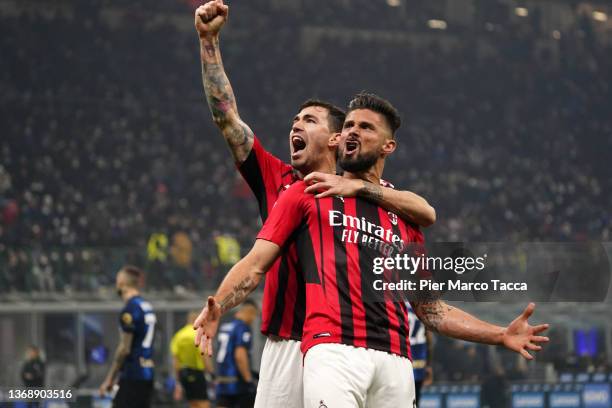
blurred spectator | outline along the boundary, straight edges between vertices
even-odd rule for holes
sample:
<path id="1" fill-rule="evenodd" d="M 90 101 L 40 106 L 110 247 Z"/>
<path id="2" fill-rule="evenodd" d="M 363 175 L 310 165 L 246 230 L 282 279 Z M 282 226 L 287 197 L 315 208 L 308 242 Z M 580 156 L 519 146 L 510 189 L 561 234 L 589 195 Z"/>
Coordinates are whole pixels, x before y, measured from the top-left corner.
<path id="1" fill-rule="evenodd" d="M 221 234 L 214 237 L 217 248 L 218 261 L 220 265 L 227 267 L 228 266 L 232 266 L 240 260 L 240 246 L 237 240 L 233 237 L 229 235 L 225 234 Z"/>
<path id="2" fill-rule="evenodd" d="M 462 365 L 462 377 L 463 381 L 473 382 L 476 383 L 481 381 L 482 369 L 482 358 L 478 354 L 477 346 L 473 344 L 467 344 L 464 350 Z"/>
<path id="3" fill-rule="evenodd" d="M 23 385 L 27 388 L 41 388 L 44 386 L 45 374 L 45 364 L 40 355 L 40 351 L 38 347 L 33 345 L 29 345 L 26 351 L 25 360 L 22 367 L 21 374 Z M 29 408 L 35 408 L 39 407 L 39 402 L 29 402 Z"/>
<path id="4" fill-rule="evenodd" d="M 504 408 L 509 407 L 508 388 L 508 381 L 501 365 L 496 365 L 489 372 L 484 379 L 481 390 L 481 406 L 484 408 Z"/>
<path id="5" fill-rule="evenodd" d="M 192 260 L 192 243 L 190 239 L 186 233 L 179 231 L 174 234 L 172 238 L 172 245 L 170 251 L 173 257 L 174 262 L 178 267 L 185 268 L 189 268 L 191 264 Z"/>
<path id="6" fill-rule="evenodd" d="M 224 37 L 224 57 L 241 112 L 269 150 L 287 159 L 287 134 L 293 112 L 301 101 L 316 95 L 344 106 L 352 94 L 364 89 L 378 93 L 396 104 L 405 120 L 398 136 L 398 150 L 388 161 L 384 176 L 400 188 L 416 191 L 435 205 L 439 221 L 425 232 L 429 241 L 610 241 L 611 233 L 612 179 L 609 168 L 609 153 L 612 149 L 611 89 L 612 53 L 606 43 L 598 40 L 583 10 L 575 9 L 574 23 L 552 40 L 542 26 L 544 10 L 534 11 L 524 23 L 510 21 L 503 2 L 490 2 L 491 25 L 449 29 L 450 35 L 430 31 L 425 24 L 429 15 L 444 12 L 433 4 L 421 3 L 408 13 L 403 7 L 384 9 L 385 18 L 371 19 L 372 3 L 356 8 L 352 2 L 328 1 L 314 15 L 297 5 L 291 13 L 272 2 L 235 4 L 230 29 Z M 190 14 L 184 2 L 165 0 L 150 4 L 139 1 L 114 3 L 114 13 L 102 13 L 105 1 L 45 14 L 0 6 L 0 45 L 7 68 L 0 73 L 0 120 L 5 125 L 0 146 L 0 247 L 11 251 L 1 251 L 0 291 L 99 291 L 112 280 L 111 272 L 129 256 L 143 262 L 150 255 L 153 288 L 165 290 L 179 286 L 191 289 L 211 285 L 240 255 L 240 246 L 250 246 L 260 226 L 255 199 L 237 179 L 236 170 L 203 101 L 197 43 L 192 27 L 177 27 L 171 17 Z M 410 41 L 381 39 L 380 29 L 404 32 Z M 231 241 L 219 241 L 212 231 L 223 231 Z M 41 50 L 43 40 L 58 47 Z"/>

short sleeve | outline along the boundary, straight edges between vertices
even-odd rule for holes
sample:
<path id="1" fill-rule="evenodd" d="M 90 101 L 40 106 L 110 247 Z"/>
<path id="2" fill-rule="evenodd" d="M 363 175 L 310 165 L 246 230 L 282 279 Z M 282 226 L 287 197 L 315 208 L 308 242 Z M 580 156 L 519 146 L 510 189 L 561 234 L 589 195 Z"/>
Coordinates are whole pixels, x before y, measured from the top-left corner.
<path id="1" fill-rule="evenodd" d="M 413 238 L 414 242 L 422 244 L 424 244 L 425 240 L 424 239 L 424 235 L 421 230 L 418 226 L 415 226 L 413 229 Z"/>
<path id="2" fill-rule="evenodd" d="M 134 308 L 125 307 L 122 311 L 120 315 L 120 326 L 122 331 L 130 333 L 135 331 L 135 323 L 136 317 L 135 313 Z"/>
<path id="3" fill-rule="evenodd" d="M 408 228 L 409 244 L 411 247 L 411 256 L 415 258 L 427 256 L 427 250 L 425 244 L 424 234 L 419 227 L 413 224 L 408 224 Z M 415 276 L 418 280 L 433 280 L 435 279 L 431 271 L 419 264 L 418 270 L 416 271 Z M 419 296 L 426 295 L 420 300 L 427 299 L 431 299 L 431 294 L 426 291 L 418 291 Z M 437 294 L 433 296 L 438 296 Z"/>
<path id="4" fill-rule="evenodd" d="M 301 224 L 305 216 L 305 195 L 304 190 L 306 185 L 301 181 L 294 184 L 281 195 L 259 233 L 256 239 L 261 239 L 269 241 L 283 247 L 291 235 Z"/>
<path id="5" fill-rule="evenodd" d="M 235 339 L 234 339 L 236 347 L 244 347 L 250 350 L 251 346 L 252 338 L 252 332 L 250 328 L 246 325 L 240 325 L 236 328 L 235 335 Z"/>
<path id="6" fill-rule="evenodd" d="M 271 206 L 277 198 L 282 184 L 283 177 L 292 172 L 292 167 L 264 149 L 257 137 L 255 137 L 252 149 L 247 158 L 238 168 L 241 174 L 253 192 L 257 199 L 259 204 L 263 219 L 265 219 Z"/>
<path id="7" fill-rule="evenodd" d="M 171 341 L 170 347 L 171 355 L 176 356 L 178 355 L 179 351 L 179 344 L 178 346 L 179 340 L 179 333 L 181 332 L 177 332 L 173 337 Z"/>

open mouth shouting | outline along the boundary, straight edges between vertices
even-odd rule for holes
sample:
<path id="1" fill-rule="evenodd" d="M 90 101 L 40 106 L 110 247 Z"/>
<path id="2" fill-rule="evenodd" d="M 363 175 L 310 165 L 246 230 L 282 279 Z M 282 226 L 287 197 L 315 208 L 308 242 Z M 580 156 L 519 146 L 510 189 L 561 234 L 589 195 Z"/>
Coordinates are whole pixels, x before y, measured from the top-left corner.
<path id="1" fill-rule="evenodd" d="M 350 139 L 345 142 L 344 155 L 347 156 L 351 156 L 357 153 L 358 150 L 360 145 L 358 141 L 354 139 Z"/>
<path id="2" fill-rule="evenodd" d="M 292 154 L 292 158 L 294 158 L 298 157 L 300 152 L 305 149 L 306 145 L 306 143 L 302 137 L 298 135 L 292 135 L 291 138 Z"/>

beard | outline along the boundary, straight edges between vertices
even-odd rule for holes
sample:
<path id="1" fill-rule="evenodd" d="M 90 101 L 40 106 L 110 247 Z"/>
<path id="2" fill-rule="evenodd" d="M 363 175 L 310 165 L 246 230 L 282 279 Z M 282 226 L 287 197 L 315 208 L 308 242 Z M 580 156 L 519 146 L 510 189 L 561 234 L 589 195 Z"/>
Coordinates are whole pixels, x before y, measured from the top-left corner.
<path id="1" fill-rule="evenodd" d="M 122 292 L 123 292 L 121 288 L 117 288 L 119 289 L 116 289 L 116 292 L 119 297 L 122 298 Z"/>
<path id="2" fill-rule="evenodd" d="M 376 163 L 378 159 L 378 155 L 376 152 L 372 152 L 363 154 L 359 154 L 353 158 L 345 158 L 343 152 L 340 152 L 339 165 L 343 170 L 349 172 L 354 173 L 358 173 L 363 172 L 373 167 Z"/>

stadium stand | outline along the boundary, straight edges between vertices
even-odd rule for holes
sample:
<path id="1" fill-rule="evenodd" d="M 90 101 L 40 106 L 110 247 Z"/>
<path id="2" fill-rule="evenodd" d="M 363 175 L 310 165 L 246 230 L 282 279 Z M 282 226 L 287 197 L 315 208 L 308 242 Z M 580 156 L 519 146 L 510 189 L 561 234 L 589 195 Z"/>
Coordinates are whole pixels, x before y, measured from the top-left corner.
<path id="1" fill-rule="evenodd" d="M 438 223 L 426 233 L 429 240 L 521 240 L 556 241 L 609 240 L 610 232 L 611 179 L 605 156 L 610 150 L 612 125 L 608 109 L 612 98 L 607 74 L 612 70 L 609 47 L 591 37 L 580 18 L 556 40 L 533 20 L 511 21 L 480 31 L 463 27 L 427 34 L 400 32 L 397 42 L 414 35 L 407 47 L 379 36 L 398 26 L 370 27 L 363 33 L 326 27 L 322 21 L 342 21 L 342 7 L 333 2 L 313 22 L 301 17 L 299 25 L 280 24 L 278 31 L 265 30 L 245 43 L 245 20 L 251 6 L 236 11 L 235 28 L 224 41 L 227 63 L 243 115 L 274 153 L 286 158 L 286 136 L 294 105 L 313 94 L 342 103 L 361 88 L 376 91 L 398 104 L 406 125 L 400 134 L 399 154 L 389 162 L 386 174 L 397 186 L 414 190 L 428 198 L 440 214 Z M 47 290 L 94 290 L 107 282 L 100 272 L 90 279 L 72 276 L 70 264 L 85 262 L 93 268 L 109 255 L 85 255 L 74 247 L 129 246 L 141 257 L 152 233 L 186 233 L 200 261 L 185 275 L 197 281 L 205 269 L 215 267 L 213 235 L 228 232 L 246 245 L 259 229 L 253 201 L 229 161 L 202 100 L 195 35 L 168 23 L 146 24 L 149 8 L 133 3 L 112 19 L 101 2 L 73 10 L 72 15 L 27 13 L 2 17 L 2 50 L 8 69 L 2 74 L 2 122 L 6 124 L 2 145 L 0 243 L 11 251 L 3 254 L 3 263 L 29 271 L 18 283 L 3 275 L 2 291 Z M 257 21 L 263 26 L 277 20 L 283 11 L 260 9 Z M 367 52 L 353 52 L 360 41 L 368 43 Z M 58 47 L 40 51 L 42 38 Z M 169 10 L 188 12 L 187 8 L 173 4 Z"/>
<path id="2" fill-rule="evenodd" d="M 343 0 L 325 1 L 313 14 L 304 0 L 234 3 L 231 24 L 222 40 L 225 63 L 244 119 L 272 152 L 286 159 L 288 129 L 296 106 L 313 95 L 345 106 L 350 96 L 364 89 L 381 94 L 397 105 L 404 118 L 397 151 L 384 172 L 395 185 L 422 194 L 437 210 L 438 222 L 425 232 L 428 241 L 612 241 L 612 180 L 609 161 L 612 150 L 612 38 L 610 21 L 593 19 L 593 10 L 612 10 L 598 2 L 529 2 L 469 0 L 443 1 L 398 1 L 399 8 L 364 0 L 358 8 Z M 0 90 L 0 304 L 13 304 L 33 300 L 56 302 L 63 317 L 77 309 L 78 300 L 113 300 L 112 284 L 117 267 L 127 262 L 145 266 L 153 299 L 200 299 L 201 292 L 215 287 L 228 268 L 227 248 L 249 247 L 260 226 L 255 201 L 230 162 L 227 150 L 212 121 L 202 93 L 197 40 L 191 24 L 194 1 L 62 1 L 39 8 L 40 1 L 0 1 Z M 558 344 L 542 355 L 542 366 L 521 367 L 511 358 L 485 348 L 438 340 L 435 365 L 437 388 L 429 389 L 430 407 L 473 406 L 467 401 L 499 387 L 500 372 L 509 382 L 508 404 L 523 398 L 553 407 L 562 399 L 597 397 L 610 382 L 611 333 L 609 316 L 595 352 L 581 356 L 573 346 L 574 326 L 559 328 Z M 77 319 L 70 317 L 54 339 L 66 345 L 50 356 L 49 370 L 59 385 L 74 381 L 87 368 L 86 386 L 94 387 L 104 370 L 84 355 L 102 343 L 101 339 L 80 347 L 70 329 Z M 110 304 L 104 304 L 105 317 L 84 324 L 84 338 L 97 339 L 106 330 L 115 330 Z M 0 385 L 15 384 L 16 356 L 2 354 L 7 371 L 0 374 Z M 1 325 L 36 337 L 37 317 L 26 323 L 17 318 Z M 160 314 L 171 316 L 193 306 L 159 306 Z M 71 359 L 75 349 L 82 353 L 76 369 Z M 517 6 L 529 8 L 528 17 L 518 16 Z M 174 318 L 169 316 L 164 331 L 171 332 Z M 469 357 L 455 363 L 458 349 Z M 546 309 L 549 316 L 559 314 L 554 305 Z M 12 350 L 25 339 L 10 340 Z"/>

